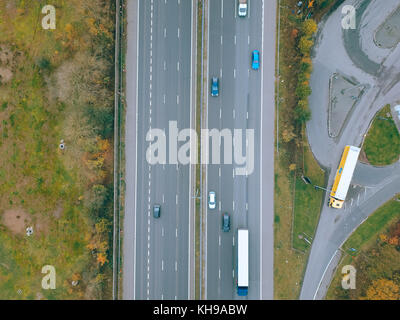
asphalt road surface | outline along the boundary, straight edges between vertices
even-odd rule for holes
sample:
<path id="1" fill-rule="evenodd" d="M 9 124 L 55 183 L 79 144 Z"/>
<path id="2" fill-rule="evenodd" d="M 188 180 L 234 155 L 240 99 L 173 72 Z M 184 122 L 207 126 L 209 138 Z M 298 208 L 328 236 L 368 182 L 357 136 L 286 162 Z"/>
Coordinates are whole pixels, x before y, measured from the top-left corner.
<path id="1" fill-rule="evenodd" d="M 189 211 L 189 202 L 190 178 L 188 165 L 168 164 L 169 153 L 167 153 L 167 164 L 150 164 L 145 157 L 149 143 L 145 140 L 151 127 L 164 130 L 168 141 L 169 121 L 176 121 L 179 130 L 191 127 L 192 45 L 192 2 L 180 0 L 128 1 L 127 95 L 126 168 L 126 211 L 124 225 L 124 299 L 186 299 L 190 296 L 189 257 L 190 218 Z M 153 217 L 153 204 L 161 204 L 161 216 L 158 220 Z"/>
<path id="2" fill-rule="evenodd" d="M 338 164 L 345 145 L 361 146 L 363 139 L 376 112 L 386 104 L 392 104 L 400 98 L 400 84 L 397 79 L 400 69 L 400 47 L 393 50 L 383 50 L 375 46 L 372 40 L 374 29 L 381 24 L 390 13 L 391 9 L 399 4 L 397 0 L 380 1 L 372 0 L 358 17 L 357 30 L 345 31 L 341 28 L 341 10 L 343 5 L 353 4 L 358 11 L 358 1 L 346 1 L 327 19 L 317 40 L 311 80 L 312 94 L 309 99 L 313 118 L 307 123 L 307 132 L 313 153 L 320 164 L 329 170 L 328 189 L 332 185 Z M 301 299 L 320 299 L 324 297 L 332 274 L 326 270 L 332 270 L 338 259 L 334 259 L 341 245 L 356 228 L 372 213 L 380 206 L 392 198 L 400 189 L 400 176 L 399 163 L 382 169 L 358 163 L 344 208 L 339 210 L 326 207 L 329 195 L 325 195 L 323 207 L 316 234 L 314 238 L 300 296 Z M 369 88 L 348 117 L 339 137 L 334 140 L 328 137 L 327 120 L 329 78 L 335 71 L 352 77 Z M 363 46 L 357 46 L 348 44 L 355 37 Z M 374 63 L 379 65 L 379 68 L 370 68 Z M 360 30 L 360 26 L 370 31 Z M 359 52 L 364 49 L 368 54 Z M 352 32 L 351 36 L 346 32 Z"/>
<path id="3" fill-rule="evenodd" d="M 208 15 L 209 19 L 208 50 L 209 85 L 213 76 L 220 78 L 219 97 L 212 97 L 208 94 L 208 111 L 207 124 L 209 129 L 230 129 L 233 135 L 233 129 L 242 129 L 242 148 L 244 153 L 246 149 L 246 129 L 254 129 L 254 171 L 248 175 L 236 175 L 237 164 L 224 164 L 222 155 L 220 164 L 208 164 L 206 177 L 208 191 L 215 191 L 217 195 L 217 208 L 207 212 L 206 234 L 207 238 L 206 259 L 206 299 L 237 299 L 236 288 L 236 237 L 238 228 L 249 228 L 249 299 L 273 299 L 273 189 L 274 107 L 276 1 L 249 1 L 249 10 L 246 18 L 237 17 L 237 1 L 209 0 Z M 261 68 L 257 70 L 251 69 L 251 52 L 256 49 L 260 51 Z M 231 216 L 231 231 L 222 232 L 222 215 L 225 211 Z"/>

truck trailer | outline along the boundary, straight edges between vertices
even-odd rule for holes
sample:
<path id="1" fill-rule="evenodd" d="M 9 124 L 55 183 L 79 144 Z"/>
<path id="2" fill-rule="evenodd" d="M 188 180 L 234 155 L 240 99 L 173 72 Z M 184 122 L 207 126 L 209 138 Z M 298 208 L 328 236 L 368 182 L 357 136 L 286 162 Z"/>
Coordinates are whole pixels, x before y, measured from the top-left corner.
<path id="1" fill-rule="evenodd" d="M 238 229 L 237 238 L 237 294 L 240 296 L 247 296 L 248 292 L 249 272 L 249 267 L 248 269 L 249 261 L 249 252 L 248 254 L 249 244 L 248 229 Z"/>
<path id="2" fill-rule="evenodd" d="M 329 206 L 338 209 L 342 208 L 344 202 L 346 198 L 347 194 L 353 175 L 357 162 L 360 151 L 360 148 L 353 146 L 345 146 L 340 163 L 336 173 L 335 179 L 330 193 Z"/>

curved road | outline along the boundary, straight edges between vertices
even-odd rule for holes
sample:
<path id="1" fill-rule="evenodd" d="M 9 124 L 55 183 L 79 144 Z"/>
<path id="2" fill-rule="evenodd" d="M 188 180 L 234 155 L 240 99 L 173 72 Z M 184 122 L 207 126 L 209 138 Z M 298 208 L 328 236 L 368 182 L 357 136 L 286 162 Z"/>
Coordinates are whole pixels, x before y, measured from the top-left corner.
<path id="1" fill-rule="evenodd" d="M 400 98 L 400 85 L 398 75 L 400 71 L 400 45 L 391 50 L 377 48 L 372 41 L 372 32 L 381 24 L 398 4 L 396 0 L 381 1 L 375 0 L 357 1 L 353 0 L 345 2 L 321 24 L 322 30 L 318 36 L 313 61 L 313 72 L 311 78 L 312 95 L 309 100 L 313 118 L 307 123 L 307 132 L 312 150 L 318 162 L 330 171 L 328 183 L 328 189 L 332 185 L 338 164 L 345 145 L 361 146 L 363 139 L 376 112 L 386 104 L 391 104 Z M 358 163 L 344 208 L 339 210 L 326 207 L 328 197 L 326 193 L 316 234 L 312 246 L 300 296 L 301 299 L 320 299 L 325 296 L 334 268 L 339 261 L 340 253 L 339 248 L 352 232 L 356 228 L 372 213 L 400 191 L 400 163 L 382 169 Z M 328 118 L 329 78 L 336 72 L 355 78 L 359 83 L 367 85 L 368 89 L 347 119 L 340 135 L 336 138 L 330 138 L 328 134 Z M 343 5 L 355 5 L 357 16 L 357 30 L 343 30 L 341 26 L 342 17 L 341 12 Z"/>

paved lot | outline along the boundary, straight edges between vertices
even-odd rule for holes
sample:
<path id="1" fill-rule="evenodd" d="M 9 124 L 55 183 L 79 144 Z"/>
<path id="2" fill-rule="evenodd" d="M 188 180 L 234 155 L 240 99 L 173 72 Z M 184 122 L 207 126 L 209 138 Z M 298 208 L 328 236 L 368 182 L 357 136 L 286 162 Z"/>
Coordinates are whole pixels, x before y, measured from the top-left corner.
<path id="1" fill-rule="evenodd" d="M 378 110 L 388 103 L 392 103 L 400 98 L 400 85 L 398 76 L 400 69 L 400 47 L 389 51 L 382 51 L 377 47 L 373 48 L 371 43 L 364 43 L 362 38 L 359 42 L 364 46 L 349 45 L 349 41 L 356 35 L 361 36 L 365 35 L 359 27 L 368 25 L 369 21 L 373 21 L 376 26 L 382 23 L 390 12 L 386 6 L 393 7 L 393 1 L 381 2 L 373 0 L 365 3 L 358 16 L 361 20 L 357 23 L 358 29 L 349 34 L 341 29 L 341 7 L 331 15 L 325 23 L 322 31 L 319 36 L 315 52 L 313 73 L 311 77 L 312 94 L 310 98 L 310 107 L 312 111 L 312 118 L 307 125 L 307 132 L 313 153 L 320 164 L 330 171 L 328 188 L 332 185 L 337 167 L 345 145 L 351 145 L 360 146 L 367 131 L 369 124 Z M 353 184 L 359 183 L 358 193 L 350 193 L 343 210 L 337 210 L 329 208 L 325 205 L 328 199 L 326 195 L 316 235 L 313 242 L 300 297 L 302 299 L 323 298 L 326 292 L 321 283 L 326 270 L 332 267 L 329 262 L 335 263 L 338 259 L 332 259 L 340 245 L 344 242 L 354 229 L 381 205 L 393 197 L 400 189 L 400 173 L 397 165 L 386 168 L 375 168 L 358 164 L 354 175 Z M 343 74 L 350 75 L 360 83 L 369 85 L 369 88 L 355 107 L 340 135 L 335 139 L 329 138 L 327 127 L 328 85 L 329 78 L 333 73 L 338 71 Z M 374 67 L 375 62 L 369 59 L 378 57 L 386 52 L 383 62 Z M 358 1 L 347 1 L 342 5 L 351 4 L 357 6 Z M 361 48 L 367 48 L 368 54 L 361 52 Z M 372 181 L 371 176 L 377 176 L 376 181 Z M 317 294 L 318 287 L 322 289 Z M 380 9 L 376 10 L 378 3 Z"/>

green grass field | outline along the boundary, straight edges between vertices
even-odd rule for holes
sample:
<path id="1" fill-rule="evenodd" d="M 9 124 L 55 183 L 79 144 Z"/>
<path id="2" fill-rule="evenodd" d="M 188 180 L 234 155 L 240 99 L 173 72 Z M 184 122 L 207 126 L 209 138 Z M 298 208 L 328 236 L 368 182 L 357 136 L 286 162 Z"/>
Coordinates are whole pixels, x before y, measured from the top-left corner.
<path id="1" fill-rule="evenodd" d="M 392 118 L 390 112 L 390 106 L 386 105 L 383 109 L 379 111 L 375 117 L 367 135 L 363 147 L 367 158 L 370 164 L 375 165 L 388 165 L 398 161 L 400 154 L 400 135 Z"/>
<path id="2" fill-rule="evenodd" d="M 17 1 L 5 0 L 0 3 L 0 74 L 11 74 L 11 78 L 1 77 L 0 97 L 0 299 L 70 299 L 106 297 L 107 275 L 110 271 L 109 264 L 97 261 L 99 254 L 108 255 L 108 229 L 103 227 L 109 214 L 107 186 L 112 166 L 112 152 L 109 136 L 103 134 L 104 129 L 97 120 L 107 108 L 112 108 L 113 93 L 110 79 L 113 57 L 101 55 L 113 52 L 113 9 L 100 1 L 57 0 L 52 2 L 56 9 L 56 30 L 45 30 L 41 28 L 42 8 L 48 2 L 42 1 Z M 43 275 L 41 271 L 44 265 L 53 265 L 56 270 L 56 290 L 43 290 L 41 284 Z M 27 226 L 32 226 L 35 232 L 29 237 L 24 233 Z M 104 204 L 101 214 L 95 207 L 96 201 L 100 205 Z M 61 151 L 59 145 L 62 139 L 67 147 Z M 80 279 L 77 286 L 71 286 L 72 279 Z M 89 114 L 94 107 L 98 109 Z"/>

